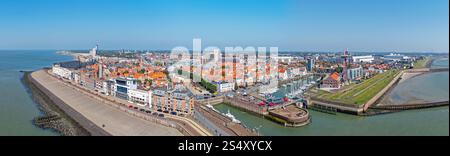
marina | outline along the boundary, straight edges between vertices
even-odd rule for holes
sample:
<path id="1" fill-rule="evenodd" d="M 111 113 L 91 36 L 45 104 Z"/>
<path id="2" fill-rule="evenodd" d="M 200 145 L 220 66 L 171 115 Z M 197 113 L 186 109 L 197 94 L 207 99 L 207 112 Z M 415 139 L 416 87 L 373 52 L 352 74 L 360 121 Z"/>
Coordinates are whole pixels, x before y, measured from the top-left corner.
<path id="1" fill-rule="evenodd" d="M 449 110 L 448 106 L 433 108 L 415 110 L 411 110 L 374 116 L 357 116 L 340 113 L 331 108 L 318 110 L 310 108 L 310 113 L 313 119 L 313 123 L 303 127 L 293 128 L 288 128 L 263 118 L 229 106 L 221 104 L 213 106 L 219 111 L 224 112 L 229 110 L 248 127 L 253 128 L 259 127 L 260 132 L 264 135 L 275 136 L 349 136 L 367 135 L 370 136 L 374 135 L 397 136 L 422 135 L 433 136 L 449 136 Z M 421 99 L 428 101 L 443 99 L 448 99 L 448 80 L 449 76 L 447 71 L 422 75 L 410 79 L 399 85 L 388 96 L 394 99 L 397 104 L 407 104 L 412 101 L 400 99 L 398 95 L 403 93 L 413 97 L 418 100 Z M 432 68 L 443 68 L 448 67 L 448 59 L 438 59 L 433 63 Z"/>

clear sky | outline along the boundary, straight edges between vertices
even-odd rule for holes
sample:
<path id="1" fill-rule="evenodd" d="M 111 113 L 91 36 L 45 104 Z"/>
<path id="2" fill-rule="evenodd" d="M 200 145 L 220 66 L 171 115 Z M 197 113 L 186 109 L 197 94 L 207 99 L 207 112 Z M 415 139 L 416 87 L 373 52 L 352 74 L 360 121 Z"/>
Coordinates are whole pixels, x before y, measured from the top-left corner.
<path id="1" fill-rule="evenodd" d="M 192 38 L 202 38 L 204 46 L 217 46 L 221 48 L 228 46 L 276 46 L 283 50 L 308 51 L 341 51 L 347 47 L 352 51 L 398 51 L 421 52 L 425 51 L 442 52 L 449 52 L 449 0 L 443 0 L 0 0 L 0 49 L 87 49 L 99 42 L 102 49 L 171 49 L 176 46 L 192 47 Z"/>

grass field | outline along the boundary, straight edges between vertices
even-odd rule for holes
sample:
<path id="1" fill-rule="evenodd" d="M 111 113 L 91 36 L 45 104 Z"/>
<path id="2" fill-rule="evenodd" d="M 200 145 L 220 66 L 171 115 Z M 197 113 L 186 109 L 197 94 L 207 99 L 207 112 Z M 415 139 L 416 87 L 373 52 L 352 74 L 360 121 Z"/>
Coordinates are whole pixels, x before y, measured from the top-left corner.
<path id="1" fill-rule="evenodd" d="M 421 60 L 416 61 L 414 64 L 414 68 L 417 69 L 426 68 L 427 63 L 433 59 L 431 57 L 427 57 Z"/>
<path id="2" fill-rule="evenodd" d="M 328 92 L 324 91 L 319 91 L 318 96 L 320 98 L 331 101 L 335 101 L 342 102 L 350 104 L 358 105 L 362 105 L 369 101 L 373 97 L 392 81 L 399 72 L 398 70 L 391 70 L 384 73 L 375 76 L 359 84 L 352 84 L 346 87 L 340 91 L 335 93 Z"/>

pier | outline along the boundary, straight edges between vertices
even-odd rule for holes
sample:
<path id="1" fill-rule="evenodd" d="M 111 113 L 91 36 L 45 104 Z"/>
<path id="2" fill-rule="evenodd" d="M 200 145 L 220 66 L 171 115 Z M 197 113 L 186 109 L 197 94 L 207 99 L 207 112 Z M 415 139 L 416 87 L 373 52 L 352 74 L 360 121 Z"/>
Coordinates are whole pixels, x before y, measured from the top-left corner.
<path id="1" fill-rule="evenodd" d="M 437 72 L 445 72 L 447 71 L 448 73 L 449 69 L 450 68 L 423 68 L 419 69 L 409 69 L 404 71 L 404 72 L 409 73 L 422 73 Z"/>
<path id="2" fill-rule="evenodd" d="M 406 110 L 421 109 L 437 107 L 449 106 L 449 101 L 441 101 L 439 102 L 435 102 L 425 103 L 415 104 L 397 105 L 386 105 L 376 106 L 370 107 L 370 109 L 383 110 Z"/>

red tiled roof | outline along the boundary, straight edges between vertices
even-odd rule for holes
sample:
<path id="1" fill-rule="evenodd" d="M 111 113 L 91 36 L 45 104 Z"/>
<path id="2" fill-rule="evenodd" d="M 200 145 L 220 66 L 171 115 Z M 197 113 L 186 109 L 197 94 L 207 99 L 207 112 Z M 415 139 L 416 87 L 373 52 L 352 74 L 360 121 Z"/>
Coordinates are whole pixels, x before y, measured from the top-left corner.
<path id="1" fill-rule="evenodd" d="M 339 73 L 336 72 L 331 75 L 330 76 L 331 78 L 337 81 L 339 81 L 340 77 Z"/>

